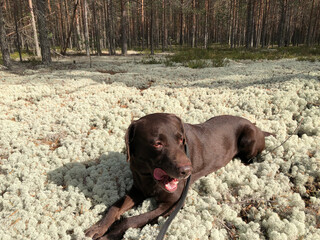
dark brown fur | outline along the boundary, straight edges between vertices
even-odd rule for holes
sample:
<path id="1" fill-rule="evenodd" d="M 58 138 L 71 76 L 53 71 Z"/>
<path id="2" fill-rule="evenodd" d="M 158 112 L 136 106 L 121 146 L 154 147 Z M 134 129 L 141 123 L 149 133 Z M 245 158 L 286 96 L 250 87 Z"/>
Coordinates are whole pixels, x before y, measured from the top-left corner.
<path id="1" fill-rule="evenodd" d="M 144 117 L 131 123 L 127 131 L 125 139 L 127 151 L 127 156 L 133 176 L 134 183 L 129 193 L 109 208 L 107 214 L 98 222 L 86 231 L 86 236 L 96 239 L 120 239 L 129 227 L 138 228 L 156 221 L 159 216 L 167 216 L 174 208 L 176 203 L 181 195 L 187 177 L 191 174 L 191 183 L 199 178 L 224 167 L 233 157 L 239 157 L 245 164 L 265 148 L 265 137 L 271 134 L 262 131 L 249 121 L 243 118 L 226 115 L 211 118 L 204 123 L 195 125 L 184 123 L 176 116 L 172 114 L 156 113 Z M 139 204 L 148 197 L 155 197 L 159 206 L 154 210 L 143 214 L 118 221 L 124 212 Z M 162 168 L 170 177 L 179 179 L 177 190 L 171 193 L 167 191 L 157 183 L 153 176 L 154 168 Z M 190 159 L 185 155 L 184 143 L 188 143 Z"/>

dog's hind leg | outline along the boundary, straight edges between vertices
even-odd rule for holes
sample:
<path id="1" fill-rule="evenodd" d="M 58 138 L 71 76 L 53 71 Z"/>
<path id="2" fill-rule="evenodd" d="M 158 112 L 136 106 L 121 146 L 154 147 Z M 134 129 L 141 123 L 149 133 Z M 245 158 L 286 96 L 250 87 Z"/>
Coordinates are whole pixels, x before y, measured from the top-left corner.
<path id="1" fill-rule="evenodd" d="M 244 127 L 243 127 L 242 131 L 238 139 L 238 152 L 237 157 L 239 157 L 244 164 L 250 164 L 252 159 L 253 158 L 263 150 L 265 146 L 265 142 L 264 135 L 261 130 L 255 127 L 255 126 L 248 125 Z"/>

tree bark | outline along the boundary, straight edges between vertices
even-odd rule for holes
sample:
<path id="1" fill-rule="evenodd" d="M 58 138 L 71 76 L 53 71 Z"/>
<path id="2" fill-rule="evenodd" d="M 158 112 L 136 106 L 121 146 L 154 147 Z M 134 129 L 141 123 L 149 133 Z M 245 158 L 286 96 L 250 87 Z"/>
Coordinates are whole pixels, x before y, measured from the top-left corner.
<path id="1" fill-rule="evenodd" d="M 41 55 L 41 53 L 38 40 L 38 35 L 37 31 L 35 18 L 34 13 L 33 7 L 32 0 L 28 0 L 29 4 L 30 11 L 31 17 L 31 23 L 34 37 L 34 41 L 36 52 L 36 54 L 39 58 Z"/>
<path id="2" fill-rule="evenodd" d="M 151 7 L 150 12 L 150 43 L 151 55 L 154 55 L 154 13 L 153 4 L 153 0 L 151 0 L 150 3 L 150 9 Z"/>
<path id="3" fill-rule="evenodd" d="M 121 40 L 122 44 L 121 45 L 121 49 L 122 55 L 126 55 L 127 53 L 127 30 L 126 32 L 127 24 L 127 5 L 127 1 L 125 0 L 121 0 Z"/>
<path id="4" fill-rule="evenodd" d="M 73 13 L 71 20 L 71 21 L 69 29 L 67 36 L 67 37 L 64 42 L 63 47 L 61 50 L 61 54 L 66 54 L 67 46 L 68 48 L 68 43 L 70 40 L 72 32 L 74 28 L 74 22 L 76 15 L 77 9 L 78 3 L 79 5 L 79 0 L 75 0 L 75 3 Z"/>
<path id="5" fill-rule="evenodd" d="M 163 10 L 162 15 L 162 51 L 164 52 L 167 47 L 168 47 L 167 40 L 168 36 L 167 38 L 168 32 L 167 34 L 166 19 L 166 0 L 162 0 L 162 12 Z"/>
<path id="6" fill-rule="evenodd" d="M 311 12 L 310 14 L 308 26 L 307 41 L 307 46 L 310 46 L 311 44 L 312 28 L 312 18 L 314 10 L 315 0 L 312 0 Z"/>
<path id="7" fill-rule="evenodd" d="M 107 0 L 107 10 L 108 16 L 107 20 L 109 41 L 109 53 L 110 55 L 114 55 L 116 54 L 115 45 L 114 29 L 114 25 L 113 21 L 114 19 L 113 14 L 113 4 L 112 0 Z"/>
<path id="8" fill-rule="evenodd" d="M 284 46 L 285 33 L 286 19 L 286 14 L 287 0 L 281 0 L 280 4 L 281 8 L 281 13 L 279 25 L 278 29 L 278 47 L 280 47 Z"/>
<path id="9" fill-rule="evenodd" d="M 271 0 L 265 0 L 264 9 L 264 13 L 262 21 L 261 39 L 261 46 L 264 47 L 267 45 L 267 34 L 268 22 L 269 6 L 269 1 Z"/>
<path id="10" fill-rule="evenodd" d="M 76 26 L 76 38 L 77 44 L 76 42 L 77 50 L 80 51 L 81 51 L 83 47 L 82 42 L 81 32 L 80 27 L 80 19 L 79 21 L 80 16 L 79 12 L 81 11 L 77 11 L 75 16 Z M 79 3 L 80 0 L 78 0 Z"/>
<path id="11" fill-rule="evenodd" d="M 39 34 L 40 46 L 41 50 L 42 62 L 43 64 L 47 65 L 51 64 L 52 60 L 51 59 L 50 46 L 50 42 L 48 38 L 47 29 L 46 16 L 47 4 L 46 0 L 36 0 L 37 11 L 37 15 Z"/>
<path id="12" fill-rule="evenodd" d="M 70 23 L 68 7 L 67 0 L 64 0 L 64 9 L 65 15 L 64 19 L 65 23 L 65 41 L 67 41 L 67 45 L 68 43 L 71 49 L 72 47 L 71 35 L 70 33 L 70 38 L 68 38 L 69 29 L 72 28 L 72 23 Z M 61 5 L 63 5 L 62 3 Z"/>
<path id="13" fill-rule="evenodd" d="M 192 14 L 192 48 L 196 47 L 196 0 L 193 0 L 192 3 L 192 11 L 193 9 Z"/>
<path id="14" fill-rule="evenodd" d="M 248 0 L 247 9 L 247 13 L 246 36 L 245 47 L 248 48 L 253 46 L 253 30 L 254 32 L 253 23 L 253 10 L 254 0 Z"/>
<path id="15" fill-rule="evenodd" d="M 96 3 L 96 1 L 92 1 L 93 20 L 94 25 L 93 28 L 94 36 L 96 51 L 98 56 L 101 56 L 102 54 L 100 43 L 100 35 L 99 24 L 97 18 L 98 18 L 95 5 Z"/>
<path id="16" fill-rule="evenodd" d="M 183 10 L 184 0 L 181 0 L 181 4 L 180 17 L 180 41 L 179 41 L 181 46 L 183 45 L 184 41 L 184 27 L 183 29 L 184 23 L 184 17 Z"/>
<path id="17" fill-rule="evenodd" d="M 144 15 L 144 0 L 141 0 L 141 45 L 142 49 L 144 49 L 144 45 L 145 31 L 144 26 L 145 22 Z"/>
<path id="18" fill-rule="evenodd" d="M 10 54 L 6 35 L 4 18 L 3 13 L 4 0 L 0 0 L 0 41 L 2 56 L 4 66 L 5 66 L 9 69 L 11 69 L 12 64 L 11 66 Z"/>
<path id="19" fill-rule="evenodd" d="M 88 9 L 87 11 L 88 7 L 87 0 L 83 0 L 83 19 L 85 40 L 86 55 L 90 57 L 89 35 L 88 22 Z"/>
<path id="20" fill-rule="evenodd" d="M 209 0 L 205 0 L 205 24 L 204 29 L 205 27 L 204 32 L 204 46 L 207 50 L 208 46 L 209 30 L 208 28 L 210 27 L 208 27 L 209 23 L 208 25 L 209 9 Z"/>
<path id="21" fill-rule="evenodd" d="M 17 42 L 16 47 L 17 45 L 20 61 L 21 62 L 22 62 L 21 45 L 20 41 L 20 37 L 18 23 L 18 19 L 17 19 L 19 14 L 18 10 L 19 10 L 17 2 L 17 0 L 14 0 L 14 20 L 15 24 L 16 40 Z"/>

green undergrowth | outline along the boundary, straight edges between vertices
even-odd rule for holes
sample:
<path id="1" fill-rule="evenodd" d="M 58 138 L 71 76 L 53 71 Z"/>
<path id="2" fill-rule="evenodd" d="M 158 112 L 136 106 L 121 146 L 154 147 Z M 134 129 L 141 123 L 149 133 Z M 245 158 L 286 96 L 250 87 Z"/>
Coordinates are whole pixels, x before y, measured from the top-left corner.
<path id="1" fill-rule="evenodd" d="M 165 59 L 150 57 L 145 58 L 141 63 L 148 64 L 159 64 L 163 63 L 167 66 L 172 66 L 177 63 L 190 68 L 220 67 L 226 66 L 230 60 L 238 61 L 243 60 L 249 60 L 253 61 L 264 60 L 275 60 L 287 58 L 296 58 L 297 61 L 309 61 L 311 62 L 320 61 L 320 46 L 312 47 L 308 47 L 304 46 L 298 47 L 269 48 L 250 49 L 240 48 L 231 48 L 227 46 L 215 46 L 207 49 L 179 47 L 173 50 L 173 54 L 165 57 Z"/>
<path id="2" fill-rule="evenodd" d="M 21 52 L 21 56 L 24 63 L 30 63 L 32 65 L 36 65 L 41 64 L 41 58 L 36 57 L 36 56 L 29 52 L 24 50 Z M 10 59 L 14 61 L 19 62 L 20 60 L 19 51 L 18 53 L 17 51 L 10 54 Z M 0 53 L 0 64 L 3 65 L 2 53 L 1 55 Z"/>

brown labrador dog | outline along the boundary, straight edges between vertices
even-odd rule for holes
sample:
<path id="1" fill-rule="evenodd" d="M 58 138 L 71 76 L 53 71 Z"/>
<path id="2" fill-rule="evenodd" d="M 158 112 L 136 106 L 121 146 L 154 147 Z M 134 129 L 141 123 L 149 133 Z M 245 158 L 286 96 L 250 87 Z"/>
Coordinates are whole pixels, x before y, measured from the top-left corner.
<path id="1" fill-rule="evenodd" d="M 133 176 L 133 185 L 130 191 L 126 195 L 111 206 L 104 217 L 86 231 L 86 236 L 96 239 L 106 239 L 111 240 L 120 239 L 128 228 L 139 228 L 149 223 L 155 222 L 159 216 L 166 216 L 172 212 L 182 193 L 187 178 L 191 173 L 191 183 L 223 167 L 234 157 L 239 157 L 245 165 L 265 148 L 265 137 L 272 134 L 262 131 L 249 121 L 244 118 L 226 115 L 214 117 L 201 124 L 191 124 L 183 123 L 177 115 L 162 113 L 155 113 L 141 118 L 131 123 L 126 133 L 125 140 L 127 152 L 127 156 Z M 150 197 L 155 197 L 159 206 L 155 210 L 136 216 L 120 220 L 120 216 L 126 211 Z M 187 143 L 190 159 L 186 156 L 185 147 Z"/>

